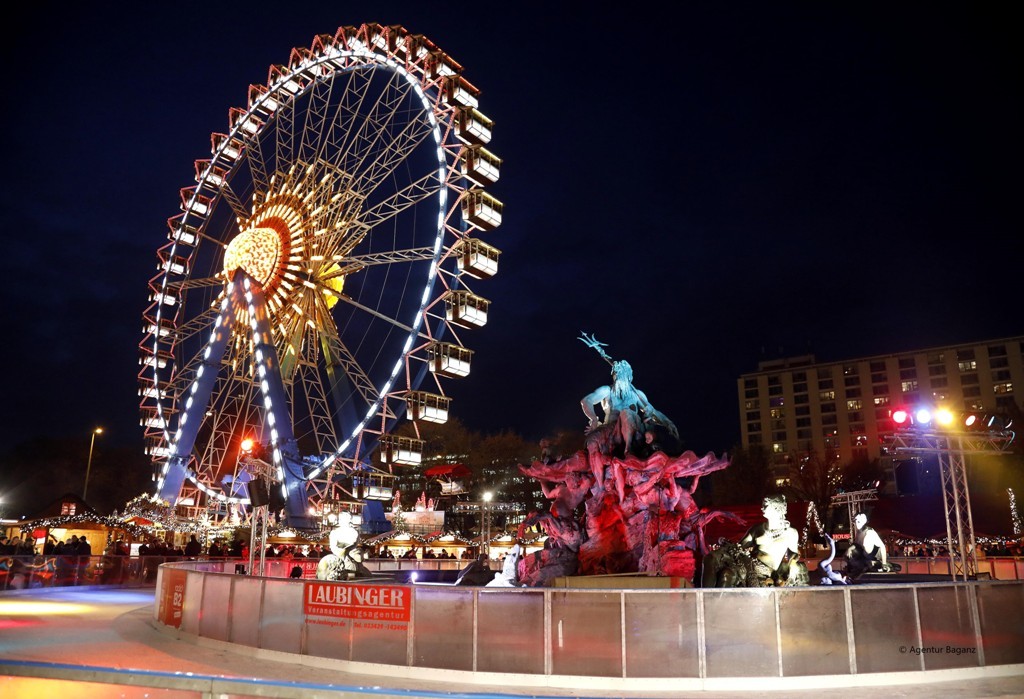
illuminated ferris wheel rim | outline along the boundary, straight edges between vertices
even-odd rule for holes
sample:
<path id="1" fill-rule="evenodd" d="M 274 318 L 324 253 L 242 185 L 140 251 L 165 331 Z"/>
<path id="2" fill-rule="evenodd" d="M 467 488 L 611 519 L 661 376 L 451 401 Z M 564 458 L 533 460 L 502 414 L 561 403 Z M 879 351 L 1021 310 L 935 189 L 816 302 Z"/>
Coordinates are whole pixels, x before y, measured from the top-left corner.
<path id="1" fill-rule="evenodd" d="M 462 176 L 454 165 L 466 147 L 453 140 L 446 145 L 446 134 L 442 133 L 442 121 L 451 129 L 454 108 L 438 99 L 433 103 L 416 74 L 402 65 L 389 53 L 378 53 L 365 46 L 343 49 L 331 45 L 320 55 L 312 54 L 294 64 L 267 87 L 234 122 L 228 135 L 220 141 L 206 170 L 199 176 L 191 197 L 183 206 L 184 213 L 172 238 L 170 257 L 176 255 L 181 234 L 187 227 L 193 214 L 198 220 L 197 228 L 202 229 L 206 222 L 198 208 L 203 205 L 201 191 L 205 187 L 214 191 L 216 200 L 225 181 L 240 160 L 241 150 L 237 145 L 249 137 L 257 138 L 273 124 L 282 101 L 295 101 L 310 91 L 320 78 L 334 80 L 340 73 L 368 69 L 389 71 L 401 77 L 418 99 L 421 112 L 429 121 L 437 159 L 437 168 L 434 176 L 437 184 L 437 221 L 430 264 L 419 305 L 412 317 L 401 353 L 393 366 L 389 377 L 377 389 L 376 398 L 351 432 L 308 478 L 314 478 L 342 458 L 374 417 L 380 416 L 396 380 L 402 372 L 421 330 L 437 276 L 439 263 L 445 251 L 445 234 L 448 227 L 448 189 Z M 156 415 L 163 423 L 163 437 L 172 454 L 176 452 L 182 424 L 187 418 L 189 406 L 181 414 L 178 430 L 172 435 L 164 404 L 158 397 L 156 401 Z M 230 497 L 210 488 L 194 472 L 187 475 L 188 480 L 209 496 L 221 501 L 247 503 L 249 498 Z M 161 294 L 167 294 L 172 283 L 171 269 L 166 265 L 160 286 Z M 153 391 L 160 396 L 160 367 L 153 363 Z M 160 336 L 154 333 L 153 348 L 154 357 L 160 354 Z M 156 322 L 159 327 L 164 311 L 157 303 Z M 271 445 L 276 455 L 279 449 L 272 429 Z M 189 392 L 193 392 L 202 371 L 201 365 Z M 361 43 L 356 37 L 349 37 L 348 44 Z M 457 145 L 456 151 L 451 157 L 445 152 Z M 161 482 L 168 466 L 165 461 Z M 226 171 L 217 170 L 227 163 Z M 181 391 L 176 397 L 184 396 L 187 392 Z"/>

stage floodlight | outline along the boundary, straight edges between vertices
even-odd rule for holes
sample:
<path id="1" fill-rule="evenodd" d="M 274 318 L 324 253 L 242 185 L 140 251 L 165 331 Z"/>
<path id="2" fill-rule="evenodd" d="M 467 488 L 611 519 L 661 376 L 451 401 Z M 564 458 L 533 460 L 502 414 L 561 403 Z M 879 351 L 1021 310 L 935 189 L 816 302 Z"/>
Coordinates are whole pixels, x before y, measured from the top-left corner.
<path id="1" fill-rule="evenodd" d="M 916 424 L 927 425 L 931 423 L 932 419 L 932 414 L 930 410 L 926 408 L 918 408 L 914 415 Z"/>
<path id="2" fill-rule="evenodd" d="M 906 427 L 910 425 L 910 415 L 907 410 L 900 408 L 893 411 L 891 415 L 893 421 L 897 427 Z"/>
<path id="3" fill-rule="evenodd" d="M 938 425 L 942 427 L 949 427 L 954 421 L 954 415 L 949 409 L 941 408 L 935 412 L 935 420 Z"/>

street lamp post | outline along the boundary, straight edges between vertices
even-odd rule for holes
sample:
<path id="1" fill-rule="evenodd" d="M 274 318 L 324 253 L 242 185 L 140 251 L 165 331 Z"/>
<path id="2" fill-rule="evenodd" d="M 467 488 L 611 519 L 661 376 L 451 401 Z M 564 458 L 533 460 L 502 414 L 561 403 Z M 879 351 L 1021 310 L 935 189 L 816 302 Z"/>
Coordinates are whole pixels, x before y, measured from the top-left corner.
<path id="1" fill-rule="evenodd" d="M 88 485 L 91 469 L 91 465 L 96 434 L 102 434 L 104 428 L 98 427 L 92 431 L 91 435 L 90 446 L 87 464 L 87 469 L 83 489 L 82 500 L 86 501 Z"/>
<path id="2" fill-rule="evenodd" d="M 483 493 L 483 535 L 484 539 L 483 544 L 488 561 L 490 560 L 490 533 L 491 525 L 490 506 L 493 496 L 490 491 Z"/>

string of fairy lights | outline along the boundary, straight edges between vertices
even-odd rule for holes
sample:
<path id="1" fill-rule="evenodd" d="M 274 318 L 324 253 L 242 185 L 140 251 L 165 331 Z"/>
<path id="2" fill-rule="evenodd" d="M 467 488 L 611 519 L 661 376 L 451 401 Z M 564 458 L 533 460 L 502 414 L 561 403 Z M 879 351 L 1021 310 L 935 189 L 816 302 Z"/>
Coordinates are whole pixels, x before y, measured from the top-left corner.
<path id="1" fill-rule="evenodd" d="M 1007 488 L 1007 490 L 1009 501 L 1012 529 L 1014 537 L 1019 537 L 1022 533 L 1022 522 L 1017 507 L 1015 492 L 1012 488 Z"/>

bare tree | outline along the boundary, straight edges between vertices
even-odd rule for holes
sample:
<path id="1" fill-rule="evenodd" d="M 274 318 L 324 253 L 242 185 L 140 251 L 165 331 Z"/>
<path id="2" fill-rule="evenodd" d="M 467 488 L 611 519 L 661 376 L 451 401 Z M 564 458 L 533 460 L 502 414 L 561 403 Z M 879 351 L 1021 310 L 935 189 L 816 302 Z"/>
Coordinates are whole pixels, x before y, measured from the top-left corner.
<path id="1" fill-rule="evenodd" d="M 784 490 L 787 496 L 797 500 L 809 501 L 815 505 L 826 531 L 832 531 L 831 497 L 837 493 L 842 483 L 843 471 L 837 451 L 829 448 L 823 455 L 812 449 L 804 452 L 795 452 L 791 454 L 791 469 L 789 485 Z"/>

